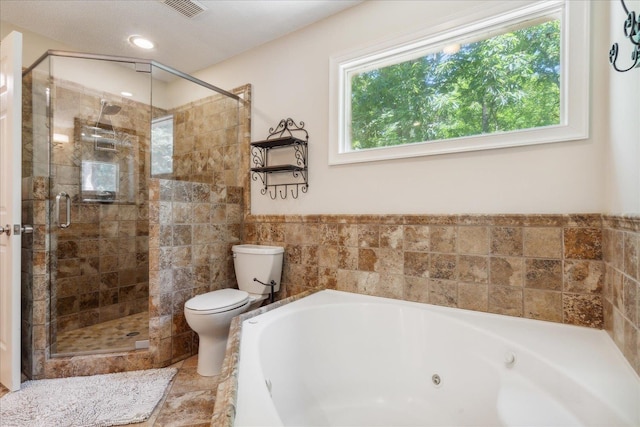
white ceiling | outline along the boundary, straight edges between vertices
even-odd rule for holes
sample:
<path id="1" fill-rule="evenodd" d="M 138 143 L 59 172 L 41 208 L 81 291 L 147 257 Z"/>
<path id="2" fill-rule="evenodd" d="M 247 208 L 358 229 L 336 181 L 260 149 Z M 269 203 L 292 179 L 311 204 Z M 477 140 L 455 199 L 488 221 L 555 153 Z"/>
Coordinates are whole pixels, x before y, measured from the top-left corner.
<path id="1" fill-rule="evenodd" d="M 188 18 L 166 5 L 160 0 L 0 0 L 0 19 L 14 25 L 65 44 L 80 52 L 151 59 L 187 73 L 192 73 L 294 31 L 357 4 L 360 0 L 198 0 L 208 10 L 192 18 Z M 132 33 L 151 38 L 157 46 L 151 51 L 143 51 L 130 45 L 127 40 Z"/>

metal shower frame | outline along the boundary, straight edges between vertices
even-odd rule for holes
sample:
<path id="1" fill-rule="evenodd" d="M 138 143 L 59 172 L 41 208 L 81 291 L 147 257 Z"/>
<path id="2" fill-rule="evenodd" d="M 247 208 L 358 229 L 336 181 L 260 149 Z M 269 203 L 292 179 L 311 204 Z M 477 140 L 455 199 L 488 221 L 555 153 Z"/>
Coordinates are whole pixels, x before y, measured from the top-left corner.
<path id="1" fill-rule="evenodd" d="M 23 77 L 30 72 L 49 56 L 53 56 L 84 59 L 90 59 L 124 63 L 134 64 L 137 72 L 151 72 L 151 65 L 160 69 L 176 76 L 197 84 L 216 92 L 224 95 L 236 100 L 242 100 L 239 96 L 217 87 L 183 72 L 153 60 L 119 56 L 115 56 L 87 53 L 56 50 L 47 50 L 44 54 L 39 57 L 34 63 L 23 71 Z M 148 66 L 148 70 L 142 69 Z"/>

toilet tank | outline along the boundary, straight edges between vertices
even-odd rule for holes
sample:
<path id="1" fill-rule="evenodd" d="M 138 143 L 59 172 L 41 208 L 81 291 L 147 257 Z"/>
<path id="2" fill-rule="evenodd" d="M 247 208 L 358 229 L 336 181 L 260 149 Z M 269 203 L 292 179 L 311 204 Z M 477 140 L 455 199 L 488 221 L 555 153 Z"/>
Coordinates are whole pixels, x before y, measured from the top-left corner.
<path id="1" fill-rule="evenodd" d="M 262 282 L 268 283 L 272 280 L 276 281 L 275 292 L 279 291 L 280 287 L 283 260 L 284 248 L 276 246 L 254 245 L 234 245 L 232 248 L 235 272 L 239 289 L 254 294 L 261 294 L 268 295 L 270 292 L 270 287 L 263 285 L 253 280 L 256 278 Z"/>

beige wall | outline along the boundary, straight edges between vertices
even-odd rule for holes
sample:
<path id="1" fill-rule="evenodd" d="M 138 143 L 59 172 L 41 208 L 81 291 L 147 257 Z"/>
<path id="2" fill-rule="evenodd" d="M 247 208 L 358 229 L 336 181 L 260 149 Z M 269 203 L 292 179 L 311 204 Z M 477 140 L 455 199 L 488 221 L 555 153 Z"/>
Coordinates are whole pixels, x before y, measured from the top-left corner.
<path id="1" fill-rule="evenodd" d="M 514 6 L 524 2 L 490 1 L 455 2 L 455 8 L 447 1 L 399 2 L 367 2 L 287 36 L 197 73 L 198 77 L 216 82 L 220 87 L 233 87 L 249 80 L 253 86 L 252 138 L 261 139 L 282 118 L 291 117 L 305 122 L 310 135 L 310 191 L 298 200 L 273 201 L 254 190 L 252 194 L 252 213 L 257 214 L 296 213 L 300 214 L 347 213 L 552 213 L 601 212 L 604 206 L 604 165 L 602 160 L 607 138 L 607 87 L 601 83 L 607 72 L 608 24 L 604 15 L 608 2 L 593 2 L 592 18 L 591 63 L 592 98 L 590 139 L 581 141 L 358 164 L 335 166 L 328 166 L 328 144 L 335 143 L 329 137 L 329 57 L 388 39 L 456 19 L 467 13 Z"/>
<path id="2" fill-rule="evenodd" d="M 621 214 L 640 213 L 640 135 L 638 131 L 638 122 L 640 118 L 640 68 L 622 73 L 614 71 L 610 66 L 603 82 L 608 88 L 609 95 L 607 116 L 609 123 L 607 140 L 605 208 L 607 213 Z M 626 16 L 619 2 L 611 1 L 609 10 L 605 10 L 609 24 L 609 33 L 605 35 L 609 46 L 615 42 L 619 42 L 620 52 L 618 63 L 620 68 L 627 68 L 631 63 L 629 59 L 632 44 L 624 37 L 623 26 Z M 629 10 L 640 11 L 640 0 L 629 0 L 625 2 Z M 605 53 L 603 49 L 599 53 L 600 60 L 604 61 Z"/>
<path id="3" fill-rule="evenodd" d="M 253 213 L 451 213 L 560 213 L 583 212 L 640 213 L 640 152 L 637 132 L 631 124 L 640 116 L 640 81 L 637 70 L 621 73 L 614 72 L 606 61 L 610 43 L 630 44 L 624 38 L 622 30 L 624 14 L 618 0 L 592 2 L 591 75 L 592 85 L 591 138 L 585 141 L 382 162 L 368 164 L 329 167 L 327 162 L 328 126 L 328 62 L 330 56 L 365 46 L 388 37 L 397 36 L 451 19 L 469 11 L 515 4 L 503 1 L 459 1 L 453 9 L 446 1 L 400 2 L 368 2 L 197 73 L 198 77 L 224 88 L 236 87 L 251 81 L 254 89 L 252 135 L 260 139 L 282 118 L 289 117 L 306 122 L 311 135 L 310 156 L 310 192 L 297 201 L 273 201 L 259 194 L 253 194 Z M 48 49 L 74 49 L 1 21 L 0 32 L 2 38 L 14 29 L 24 33 L 24 66 L 29 65 Z M 179 85 L 166 87 L 173 100 L 183 93 Z M 629 9 L 640 10 L 640 0 L 628 0 Z"/>
<path id="4" fill-rule="evenodd" d="M 48 38 L 41 36 L 19 27 L 4 21 L 0 21 L 0 38 L 3 38 L 13 31 L 17 31 L 23 34 L 23 67 L 28 67 L 33 63 L 43 54 L 49 49 L 72 50 L 69 46 Z"/>

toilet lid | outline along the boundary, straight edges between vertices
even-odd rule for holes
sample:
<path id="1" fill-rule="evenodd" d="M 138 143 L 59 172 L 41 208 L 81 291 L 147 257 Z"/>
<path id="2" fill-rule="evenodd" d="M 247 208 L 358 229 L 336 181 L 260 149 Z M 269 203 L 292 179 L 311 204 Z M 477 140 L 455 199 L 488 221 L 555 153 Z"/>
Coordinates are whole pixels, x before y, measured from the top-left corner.
<path id="1" fill-rule="evenodd" d="M 199 295 L 196 296 L 190 299 L 185 303 L 185 307 L 191 310 L 198 311 L 226 311 L 243 305 L 249 298 L 248 292 L 229 288 L 214 291 Z"/>

